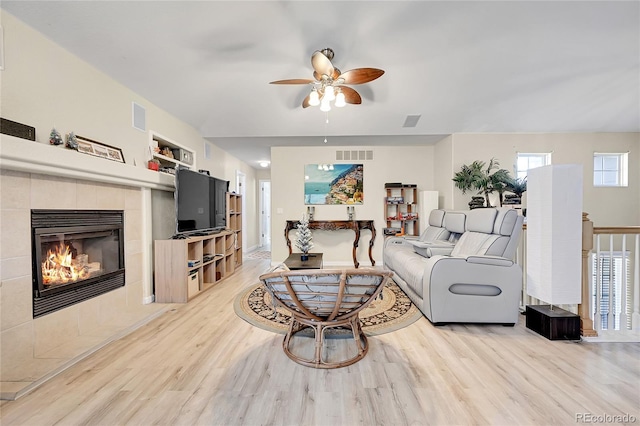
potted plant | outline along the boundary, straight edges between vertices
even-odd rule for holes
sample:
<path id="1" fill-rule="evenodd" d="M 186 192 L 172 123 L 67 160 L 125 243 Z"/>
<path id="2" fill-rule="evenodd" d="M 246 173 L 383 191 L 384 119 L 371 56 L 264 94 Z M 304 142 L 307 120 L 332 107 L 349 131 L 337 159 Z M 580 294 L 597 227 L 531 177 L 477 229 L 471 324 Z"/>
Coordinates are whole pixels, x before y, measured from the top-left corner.
<path id="1" fill-rule="evenodd" d="M 453 179 L 455 186 L 461 190 L 464 195 L 466 191 L 475 190 L 480 195 L 484 196 L 484 205 L 478 205 L 477 197 L 473 198 L 469 208 L 486 207 L 492 207 L 489 196 L 492 192 L 499 192 L 500 196 L 506 190 L 506 183 L 510 178 L 508 170 L 499 168 L 499 162 L 493 157 L 488 164 L 483 161 L 476 160 L 470 165 L 463 165 L 460 171 L 455 174 Z M 502 202 L 502 195 L 499 200 Z"/>
<path id="2" fill-rule="evenodd" d="M 512 193 L 514 195 L 507 195 L 505 203 L 508 204 L 521 204 L 522 195 L 527 189 L 527 180 L 526 176 L 523 178 L 512 178 L 507 182 L 506 189 L 507 191 Z"/>

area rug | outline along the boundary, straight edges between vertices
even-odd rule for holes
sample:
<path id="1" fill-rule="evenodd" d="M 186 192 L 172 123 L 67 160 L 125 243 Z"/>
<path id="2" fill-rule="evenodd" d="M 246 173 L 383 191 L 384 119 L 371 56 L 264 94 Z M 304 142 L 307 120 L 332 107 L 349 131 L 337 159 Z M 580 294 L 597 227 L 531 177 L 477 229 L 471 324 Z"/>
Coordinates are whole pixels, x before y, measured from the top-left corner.
<path id="1" fill-rule="evenodd" d="M 258 250 L 247 253 L 245 253 L 245 259 L 263 259 L 270 260 L 271 258 L 271 252 L 269 251 L 256 251 Z"/>
<path id="2" fill-rule="evenodd" d="M 359 315 L 363 331 L 369 336 L 384 334 L 403 328 L 413 323 L 422 317 L 421 313 L 399 287 L 391 281 L 382 291 L 382 296 L 373 301 L 369 306 L 361 311 Z M 274 311 L 271 301 L 271 297 L 261 284 L 257 284 L 241 292 L 234 301 L 234 310 L 240 318 L 257 327 L 280 334 L 286 334 L 288 329 L 291 316 L 288 310 L 279 307 Z"/>

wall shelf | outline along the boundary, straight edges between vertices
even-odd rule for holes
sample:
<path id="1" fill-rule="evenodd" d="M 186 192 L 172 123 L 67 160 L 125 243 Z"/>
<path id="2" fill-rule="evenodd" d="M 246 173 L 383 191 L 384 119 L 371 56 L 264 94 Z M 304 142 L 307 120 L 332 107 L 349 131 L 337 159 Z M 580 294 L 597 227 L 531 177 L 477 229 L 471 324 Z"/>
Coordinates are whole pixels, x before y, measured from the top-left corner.
<path id="1" fill-rule="evenodd" d="M 175 169 L 176 166 L 180 166 L 195 170 L 196 170 L 196 156 L 193 150 L 159 134 L 157 132 L 150 130 L 149 133 L 149 143 L 150 159 L 154 159 L 160 162 L 161 172 L 162 168 L 169 169 Z M 166 149 L 170 150 L 173 156 L 173 150 L 182 150 L 187 158 L 191 158 L 192 162 L 185 161 L 185 159 L 168 156 L 161 153 L 155 152 L 156 148 L 162 151 Z"/>

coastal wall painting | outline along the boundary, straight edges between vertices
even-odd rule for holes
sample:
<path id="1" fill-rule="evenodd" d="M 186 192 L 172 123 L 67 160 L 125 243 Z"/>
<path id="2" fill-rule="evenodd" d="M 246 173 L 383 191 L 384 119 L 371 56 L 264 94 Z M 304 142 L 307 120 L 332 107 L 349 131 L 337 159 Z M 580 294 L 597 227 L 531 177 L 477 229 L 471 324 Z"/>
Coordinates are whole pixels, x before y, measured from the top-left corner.
<path id="1" fill-rule="evenodd" d="M 304 187 L 305 201 L 305 205 L 324 205 L 363 204 L 364 197 L 363 192 L 363 164 L 307 164 L 305 167 L 305 182 Z"/>

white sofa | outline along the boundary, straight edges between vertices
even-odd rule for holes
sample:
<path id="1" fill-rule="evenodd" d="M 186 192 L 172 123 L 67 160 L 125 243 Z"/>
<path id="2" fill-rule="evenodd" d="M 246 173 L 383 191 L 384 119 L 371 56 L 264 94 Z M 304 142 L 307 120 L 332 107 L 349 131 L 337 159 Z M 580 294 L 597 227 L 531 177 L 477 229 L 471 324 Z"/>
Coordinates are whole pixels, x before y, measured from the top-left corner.
<path id="1" fill-rule="evenodd" d="M 516 210 L 508 208 L 488 208 L 463 211 L 432 210 L 429 219 L 429 226 L 418 239 L 391 237 L 386 240 L 383 251 L 384 267 L 394 272 L 394 280 L 430 321 L 437 325 L 449 323 L 497 323 L 511 326 L 517 322 L 522 281 L 522 268 L 513 261 L 521 234 L 523 217 L 517 214 Z"/>

